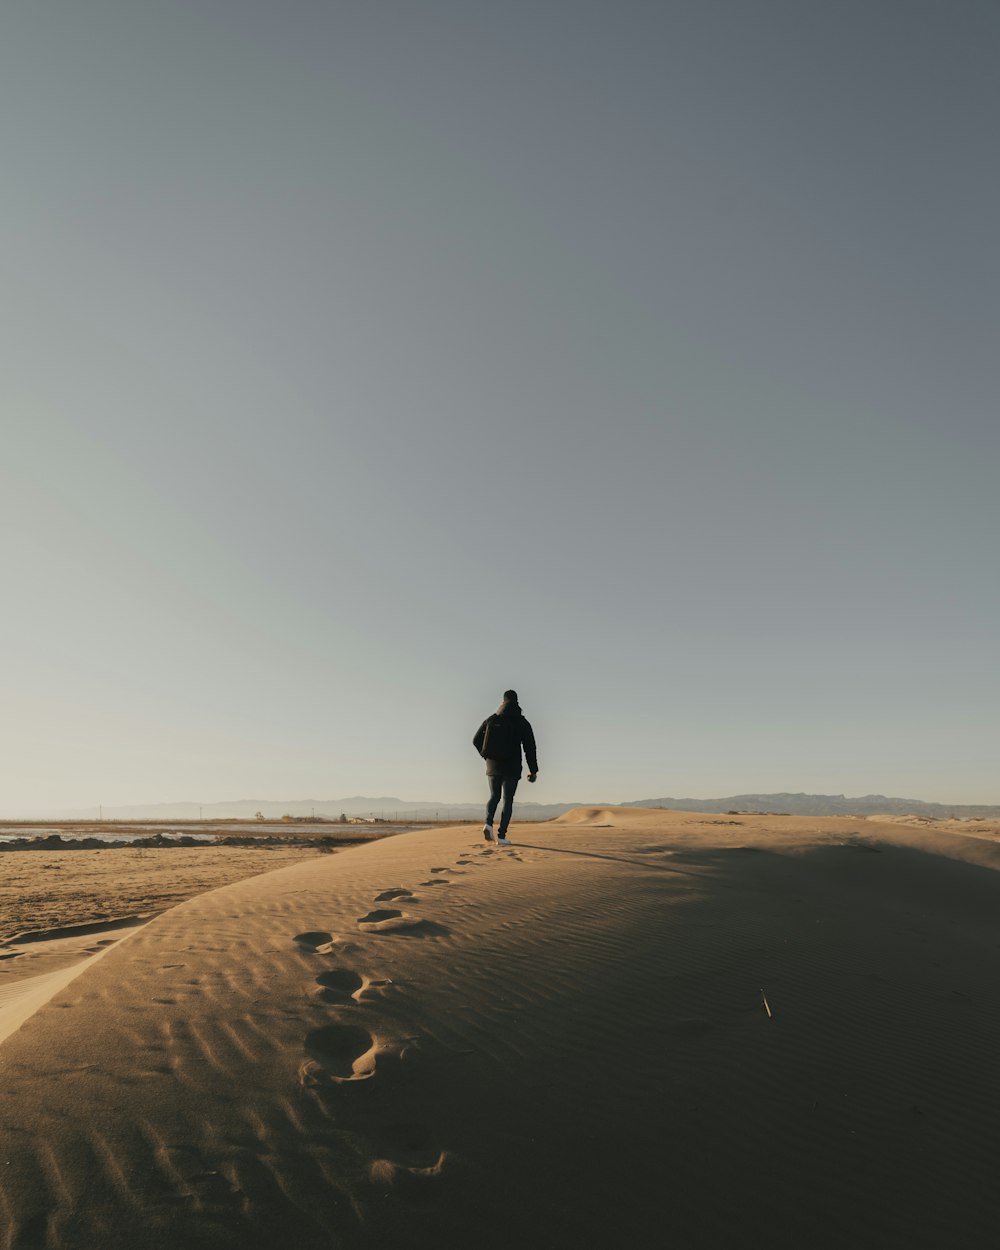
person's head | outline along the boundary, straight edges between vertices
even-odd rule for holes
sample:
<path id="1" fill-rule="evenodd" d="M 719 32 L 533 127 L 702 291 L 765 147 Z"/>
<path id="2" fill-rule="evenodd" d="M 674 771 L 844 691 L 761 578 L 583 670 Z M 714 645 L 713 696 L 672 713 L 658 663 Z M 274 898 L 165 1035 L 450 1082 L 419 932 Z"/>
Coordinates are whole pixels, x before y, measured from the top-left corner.
<path id="1" fill-rule="evenodd" d="M 507 689 L 503 695 L 503 702 L 518 704 L 518 696 L 516 691 L 512 689 Z"/>

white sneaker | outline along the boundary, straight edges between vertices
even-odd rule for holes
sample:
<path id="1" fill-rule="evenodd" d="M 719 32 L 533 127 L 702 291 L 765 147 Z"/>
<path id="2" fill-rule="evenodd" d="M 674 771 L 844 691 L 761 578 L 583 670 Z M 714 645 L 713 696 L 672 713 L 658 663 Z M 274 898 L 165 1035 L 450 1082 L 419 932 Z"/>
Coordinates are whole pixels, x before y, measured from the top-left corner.
<path id="1" fill-rule="evenodd" d="M 492 825 L 486 822 L 483 827 L 483 836 L 487 842 L 494 842 L 494 834 Z"/>
<path id="2" fill-rule="evenodd" d="M 511 845 L 511 842 L 505 837 L 500 837 L 498 840 L 498 845 L 506 847 Z"/>

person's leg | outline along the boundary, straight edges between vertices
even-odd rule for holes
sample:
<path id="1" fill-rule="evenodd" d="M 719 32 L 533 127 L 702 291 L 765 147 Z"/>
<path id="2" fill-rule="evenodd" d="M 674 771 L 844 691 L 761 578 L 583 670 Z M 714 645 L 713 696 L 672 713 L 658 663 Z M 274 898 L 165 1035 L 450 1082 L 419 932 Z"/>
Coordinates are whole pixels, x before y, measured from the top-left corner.
<path id="1" fill-rule="evenodd" d="M 502 777 L 489 775 L 487 778 L 490 788 L 490 797 L 487 805 L 486 814 L 486 825 L 492 827 L 496 810 L 501 800 L 502 789 L 504 780 Z"/>
<path id="2" fill-rule="evenodd" d="M 518 777 L 506 777 L 498 780 L 502 780 L 503 794 L 503 803 L 498 834 L 499 838 L 504 838 L 511 819 L 514 796 L 519 781 Z"/>

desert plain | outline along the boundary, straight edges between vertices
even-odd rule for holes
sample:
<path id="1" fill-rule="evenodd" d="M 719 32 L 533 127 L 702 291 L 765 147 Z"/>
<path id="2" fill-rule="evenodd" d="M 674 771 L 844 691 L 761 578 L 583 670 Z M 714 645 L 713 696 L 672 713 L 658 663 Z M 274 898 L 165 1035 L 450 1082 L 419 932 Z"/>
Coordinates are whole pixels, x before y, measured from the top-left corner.
<path id="1" fill-rule="evenodd" d="M 986 823 L 695 814 L 628 808 L 580 808 L 546 824 L 513 824 L 509 849 L 487 845 L 469 825 L 409 832 L 329 854 L 248 851 L 247 872 L 236 868 L 238 848 L 161 851 L 158 883 L 138 888 L 118 850 L 87 867 L 77 851 L 11 885 L 28 851 L 1 856 L 0 903 L 31 896 L 33 913 L 52 921 L 46 938 L 7 909 L 0 926 L 0 1250 L 162 1250 L 510 1247 L 994 1247 L 1000 1239 L 997 1120 L 1000 1109 L 1000 827 Z M 81 909 L 100 892 L 99 920 L 85 930 L 58 929 L 58 891 L 76 891 Z"/>

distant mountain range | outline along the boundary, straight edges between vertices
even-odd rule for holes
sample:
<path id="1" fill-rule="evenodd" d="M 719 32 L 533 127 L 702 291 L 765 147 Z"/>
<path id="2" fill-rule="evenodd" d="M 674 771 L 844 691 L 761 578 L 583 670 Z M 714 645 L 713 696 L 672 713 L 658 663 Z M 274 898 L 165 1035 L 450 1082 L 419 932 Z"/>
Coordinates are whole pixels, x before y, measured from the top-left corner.
<path id="1" fill-rule="evenodd" d="M 485 803 L 463 804 L 406 800 L 395 797 L 352 796 L 339 799 L 276 801 L 250 799 L 203 804 L 191 802 L 105 807 L 100 812 L 104 820 L 172 820 L 255 819 L 258 813 L 270 821 L 288 816 L 337 819 L 340 815 L 379 818 L 396 822 L 435 819 L 480 819 Z M 736 811 L 815 816 L 914 815 L 934 819 L 1000 819 L 1000 807 L 929 803 L 920 800 L 873 795 L 854 797 L 784 793 L 746 794 L 710 799 L 660 797 L 624 802 L 617 805 L 712 813 Z M 531 820 L 547 820 L 579 806 L 607 806 L 609 801 L 544 804 L 529 802 L 522 785 L 516 805 L 516 818 Z M 47 815 L 52 818 L 84 820 L 96 818 L 100 811 L 94 807 Z"/>
<path id="2" fill-rule="evenodd" d="M 857 797 L 782 792 L 769 794 L 745 794 L 706 800 L 661 797 L 628 802 L 624 806 L 664 808 L 674 810 L 715 813 L 733 811 L 817 816 L 912 815 L 933 819 L 1000 819 L 1000 806 L 986 806 L 928 803 L 920 800 L 890 797 L 874 794 Z"/>

